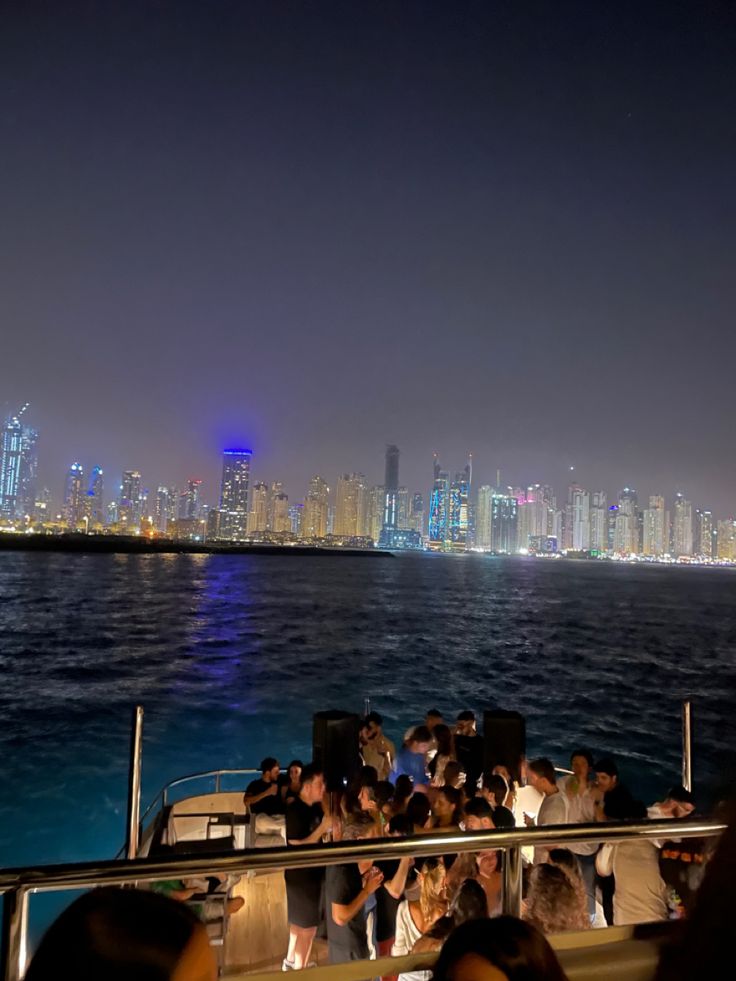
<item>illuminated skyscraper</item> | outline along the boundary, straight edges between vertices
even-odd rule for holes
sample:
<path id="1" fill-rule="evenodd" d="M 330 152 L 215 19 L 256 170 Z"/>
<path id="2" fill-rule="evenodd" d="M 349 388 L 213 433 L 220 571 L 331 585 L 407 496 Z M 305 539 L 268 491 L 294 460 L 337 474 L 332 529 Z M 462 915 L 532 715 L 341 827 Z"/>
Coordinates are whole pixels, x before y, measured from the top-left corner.
<path id="1" fill-rule="evenodd" d="M 449 540 L 450 547 L 457 551 L 464 551 L 469 545 L 469 497 L 471 482 L 471 468 L 470 463 L 461 471 L 455 474 L 455 478 L 449 489 L 449 516 L 448 520 Z"/>
<path id="2" fill-rule="evenodd" d="M 190 520 L 195 519 L 199 517 L 200 498 L 200 490 L 202 483 L 202 479 L 190 478 L 187 483 L 187 490 L 184 495 L 185 499 L 184 506 L 185 513 L 181 516 Z"/>
<path id="3" fill-rule="evenodd" d="M 608 548 L 607 519 L 608 521 L 607 498 L 605 491 L 593 492 L 590 514 L 590 549 L 601 553 L 606 552 Z"/>
<path id="4" fill-rule="evenodd" d="M 649 507 L 644 511 L 643 524 L 643 531 L 642 554 L 654 557 L 661 556 L 668 550 L 666 528 L 666 514 L 664 497 L 655 495 L 649 497 Z"/>
<path id="5" fill-rule="evenodd" d="M 386 450 L 385 467 L 385 479 L 384 488 L 385 498 L 383 528 L 388 529 L 396 529 L 398 516 L 399 468 L 399 448 L 394 445 L 389 445 Z"/>
<path id="6" fill-rule="evenodd" d="M 434 459 L 434 479 L 433 486 L 430 496 L 429 519 L 429 547 L 435 549 L 443 549 L 449 538 L 449 513 L 450 509 L 449 500 L 450 483 L 448 472 L 441 470 L 436 453 Z"/>
<path id="7" fill-rule="evenodd" d="M 365 478 L 361 473 L 342 474 L 338 479 L 336 494 L 336 502 L 334 526 L 334 534 L 341 537 L 352 537 L 364 533 L 361 521 L 365 522 Z"/>
<path id="8" fill-rule="evenodd" d="M 718 537 L 718 549 L 717 547 L 718 558 L 722 560 L 736 561 L 736 520 L 732 518 L 718 521 L 717 525 Z"/>
<path id="9" fill-rule="evenodd" d="M 159 486 L 157 490 L 154 509 L 154 526 L 157 531 L 162 534 L 166 533 L 169 518 L 170 510 L 169 489 L 165 486 Z"/>
<path id="10" fill-rule="evenodd" d="M 303 520 L 303 510 L 304 506 L 300 503 L 297 503 L 290 506 L 288 510 L 290 525 L 290 530 L 293 537 L 300 539 Z"/>
<path id="11" fill-rule="evenodd" d="M 417 531 L 420 535 L 424 536 L 426 532 L 425 525 L 424 499 L 422 493 L 413 493 L 411 500 L 409 526 L 411 530 Z"/>
<path id="12" fill-rule="evenodd" d="M 261 534 L 267 530 L 268 524 L 269 502 L 269 492 L 268 485 L 264 482 L 258 482 L 253 485 L 251 500 L 251 509 L 248 520 L 248 535 L 251 536 Z"/>
<path id="13" fill-rule="evenodd" d="M 673 519 L 673 539 L 674 553 L 676 557 L 693 555 L 693 531 L 692 508 L 691 502 L 687 501 L 681 493 L 677 493 L 675 500 Z"/>
<path id="14" fill-rule="evenodd" d="M 588 551 L 590 547 L 590 493 L 577 485 L 572 485 L 569 489 L 569 498 L 572 520 L 572 548 L 576 551 Z"/>
<path id="15" fill-rule="evenodd" d="M 267 530 L 275 530 L 275 515 L 274 510 L 277 498 L 283 493 L 283 483 L 279 481 L 275 481 L 271 483 L 269 491 L 268 502 L 267 525 Z"/>
<path id="16" fill-rule="evenodd" d="M 101 527 L 105 525 L 104 492 L 104 475 L 101 467 L 95 466 L 92 471 L 90 479 L 89 489 L 87 495 L 87 513 L 91 525 Z"/>
<path id="17" fill-rule="evenodd" d="M 410 526 L 409 519 L 410 516 L 409 511 L 410 506 L 409 501 L 409 493 L 407 487 L 399 487 L 398 495 L 397 518 L 397 525 L 400 530 L 409 530 Z"/>
<path id="18" fill-rule="evenodd" d="M 487 550 L 491 550 L 492 532 L 492 504 L 494 489 L 489 485 L 484 485 L 479 487 L 478 492 L 478 500 L 476 512 L 476 547 L 482 549 Z"/>
<path id="19" fill-rule="evenodd" d="M 379 540 L 384 518 L 385 506 L 385 488 L 381 485 L 370 488 L 368 496 L 368 501 L 366 525 L 366 536 L 370 538 L 377 543 Z"/>
<path id="20" fill-rule="evenodd" d="M 325 480 L 319 476 L 314 476 L 310 482 L 308 493 L 305 499 L 302 526 L 302 537 L 306 539 L 323 538 L 327 533 L 329 488 Z"/>
<path id="21" fill-rule="evenodd" d="M 247 537 L 248 514 L 249 510 L 250 469 L 252 454 L 250 449 L 225 449 L 223 453 L 223 462 L 220 497 L 219 538 L 232 541 L 243 540 Z"/>
<path id="22" fill-rule="evenodd" d="M 80 526 L 85 513 L 85 494 L 83 486 L 83 468 L 81 464 L 75 462 L 68 471 L 65 484 L 63 516 L 68 529 L 75 530 Z"/>
<path id="23" fill-rule="evenodd" d="M 33 430 L 25 429 L 20 421 L 27 405 L 16 415 L 8 417 L 3 425 L 0 446 L 0 517 L 11 518 L 32 512 L 27 509 L 30 502 L 28 498 L 30 487 L 24 489 L 24 479 L 30 479 L 28 463 L 32 463 L 32 477 L 35 484 L 35 447 L 38 434 Z M 35 487 L 30 495 L 35 496 Z"/>
<path id="24" fill-rule="evenodd" d="M 141 476 L 138 471 L 125 471 L 122 476 L 122 481 L 119 501 L 118 520 L 130 530 L 139 530 L 142 513 Z"/>
<path id="25" fill-rule="evenodd" d="M 288 495 L 282 492 L 272 496 L 272 519 L 271 530 L 277 533 L 287 533 L 291 531 L 291 523 L 289 513 L 290 512 Z"/>
<path id="26" fill-rule="evenodd" d="M 695 545 L 694 543 L 695 554 L 701 557 L 709 559 L 713 557 L 713 534 L 715 526 L 712 511 L 705 509 L 696 509 L 695 516 Z"/>
<path id="27" fill-rule="evenodd" d="M 504 494 L 500 489 L 493 492 L 491 504 L 492 508 L 491 521 L 491 550 L 496 553 L 507 554 L 513 553 L 517 549 L 518 535 L 518 500 L 513 494 Z M 524 548 L 528 548 L 528 540 Z"/>
<path id="28" fill-rule="evenodd" d="M 638 553 L 639 549 L 638 498 L 635 490 L 627 487 L 620 492 L 618 506 L 616 511 L 613 549 L 617 554 L 625 556 Z"/>

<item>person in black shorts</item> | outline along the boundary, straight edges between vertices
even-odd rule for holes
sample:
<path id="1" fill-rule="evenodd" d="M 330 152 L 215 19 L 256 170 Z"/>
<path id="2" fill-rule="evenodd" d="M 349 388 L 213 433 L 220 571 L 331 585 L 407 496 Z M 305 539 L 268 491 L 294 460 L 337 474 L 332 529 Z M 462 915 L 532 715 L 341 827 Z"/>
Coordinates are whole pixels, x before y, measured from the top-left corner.
<path id="1" fill-rule="evenodd" d="M 289 949 L 282 966 L 283 970 L 299 970 L 308 966 L 312 945 L 321 917 L 321 900 L 324 877 L 324 870 L 319 868 L 286 869 L 285 875 L 289 929 Z M 311 763 L 301 770 L 301 788 L 298 798 L 286 806 L 286 827 L 287 847 L 320 843 L 324 835 L 332 829 L 332 818 L 323 812 L 322 803 L 325 791 L 324 775 L 321 769 Z"/>

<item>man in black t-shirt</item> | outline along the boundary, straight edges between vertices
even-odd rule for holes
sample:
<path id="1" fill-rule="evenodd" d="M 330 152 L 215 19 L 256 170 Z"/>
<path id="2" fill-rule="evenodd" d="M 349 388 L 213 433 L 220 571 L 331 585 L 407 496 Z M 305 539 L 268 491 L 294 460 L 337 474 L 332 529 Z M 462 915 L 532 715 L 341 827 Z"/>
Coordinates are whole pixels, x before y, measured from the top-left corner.
<path id="1" fill-rule="evenodd" d="M 354 960 L 364 960 L 370 957 L 367 937 L 365 904 L 368 899 L 380 886 L 383 880 L 383 873 L 368 861 L 326 867 L 326 891 L 327 931 L 330 963 L 342 963 Z M 364 811 L 353 816 L 343 831 L 342 840 L 357 840 L 375 836 L 375 825 L 371 817 Z"/>
<path id="2" fill-rule="evenodd" d="M 279 815 L 284 813 L 284 803 L 279 788 L 280 765 L 275 758 L 266 757 L 261 763 L 262 777 L 251 782 L 246 789 L 244 796 L 244 802 L 253 814 Z"/>
<path id="3" fill-rule="evenodd" d="M 472 797 L 476 791 L 483 767 L 483 738 L 477 733 L 475 714 L 470 710 L 466 710 L 459 713 L 456 724 L 454 741 L 456 754 L 458 762 L 462 764 L 466 774 L 465 788 L 468 795 Z"/>

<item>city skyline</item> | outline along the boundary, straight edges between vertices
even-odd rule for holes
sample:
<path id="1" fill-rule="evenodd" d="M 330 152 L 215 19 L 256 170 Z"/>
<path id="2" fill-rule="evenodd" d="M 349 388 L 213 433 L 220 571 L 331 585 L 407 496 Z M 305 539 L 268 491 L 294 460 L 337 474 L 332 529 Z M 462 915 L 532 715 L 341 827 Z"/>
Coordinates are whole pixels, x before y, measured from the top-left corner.
<path id="1" fill-rule="evenodd" d="M 72 1 L 30 14 L 20 6 L 6 14 L 0 73 L 0 130 L 5 178 L 0 186 L 4 262 L 0 266 L 0 415 L 31 401 L 43 443 L 39 479 L 58 496 L 65 472 L 77 456 L 113 475 L 136 467 L 149 484 L 200 477 L 212 499 L 219 479 L 218 449 L 245 440 L 255 451 L 259 470 L 301 490 L 313 476 L 365 471 L 370 483 L 381 483 L 385 442 L 402 446 L 405 484 L 425 488 L 427 464 L 435 451 L 452 472 L 473 452 L 476 484 L 491 483 L 498 467 L 521 485 L 540 480 L 562 487 L 573 464 L 581 485 L 615 490 L 628 483 L 646 494 L 679 488 L 721 513 L 732 510 L 736 456 L 730 452 L 736 301 L 734 208 L 736 20 L 724 7 L 689 12 L 681 5 L 625 8 L 576 3 L 561 15 L 554 5 L 434 4 L 280 6 L 219 3 L 84 5 Z"/>

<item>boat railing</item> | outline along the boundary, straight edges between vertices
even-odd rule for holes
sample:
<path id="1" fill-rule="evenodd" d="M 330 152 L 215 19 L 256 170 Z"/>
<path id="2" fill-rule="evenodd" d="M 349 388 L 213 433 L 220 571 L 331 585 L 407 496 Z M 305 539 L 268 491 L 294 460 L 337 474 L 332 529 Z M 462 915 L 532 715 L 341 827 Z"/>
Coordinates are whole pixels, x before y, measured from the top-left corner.
<path id="1" fill-rule="evenodd" d="M 28 924 L 30 895 L 55 891 L 76 890 L 106 885 L 120 886 L 221 873 L 241 874 L 333 865 L 369 860 L 374 861 L 410 857 L 414 858 L 477 851 L 491 848 L 503 851 L 503 911 L 519 917 L 521 911 L 522 889 L 522 848 L 532 846 L 551 847 L 590 842 L 609 843 L 636 840 L 662 840 L 714 837 L 725 831 L 725 824 L 712 820 L 666 820 L 561 826 L 427 834 L 415 837 L 341 842 L 306 846 L 224 851 L 220 853 L 178 855 L 0 870 L 0 892 L 3 896 L 3 949 L 5 981 L 22 981 L 28 956 Z"/>

